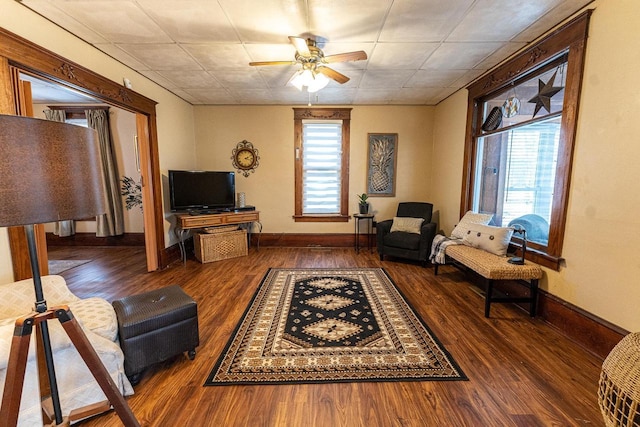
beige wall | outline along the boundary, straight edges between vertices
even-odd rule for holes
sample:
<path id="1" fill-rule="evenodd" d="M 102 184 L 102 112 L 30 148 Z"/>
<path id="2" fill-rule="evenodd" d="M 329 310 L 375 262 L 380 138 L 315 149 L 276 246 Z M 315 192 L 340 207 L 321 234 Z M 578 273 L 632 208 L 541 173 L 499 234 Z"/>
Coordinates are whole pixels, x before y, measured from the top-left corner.
<path id="1" fill-rule="evenodd" d="M 638 112 L 640 108 L 637 71 L 640 67 L 640 38 L 636 35 L 640 23 L 640 3 L 636 0 L 595 1 L 590 7 L 595 9 L 591 19 L 580 109 L 563 254 L 567 264 L 558 272 L 547 270 L 542 287 L 558 297 L 629 331 L 640 331 L 640 250 L 636 241 L 640 234 L 640 192 L 636 187 L 640 181 L 638 129 Z M 466 92 L 462 91 L 436 107 L 436 128 L 434 142 L 434 160 L 448 166 L 451 173 L 434 173 L 434 194 L 442 212 L 445 231 L 449 232 L 458 219 L 464 139 L 464 131 L 461 127 L 466 115 Z M 434 171 L 443 172 L 440 165 L 434 167 Z M 451 187 L 452 195 L 446 193 L 446 187 Z"/>
<path id="2" fill-rule="evenodd" d="M 165 171 L 171 168 L 195 168 L 195 149 L 193 119 L 193 107 L 184 101 L 118 62 L 88 45 L 81 40 L 40 17 L 14 0 L 0 0 L 0 26 L 14 33 L 119 83 L 126 77 L 131 81 L 134 90 L 159 103 L 156 108 L 161 171 Z M 0 229 L 0 284 L 12 281 L 13 275 L 5 229 Z M 170 222 L 165 220 L 165 241 L 168 246 L 172 237 L 169 230 Z"/>
<path id="3" fill-rule="evenodd" d="M 640 331 L 640 311 L 637 307 L 640 296 L 640 255 L 634 240 L 640 233 L 640 196 L 634 185 L 640 180 L 637 164 L 640 153 L 636 125 L 640 103 L 637 87 L 637 71 L 640 67 L 640 40 L 635 31 L 640 25 L 640 3 L 636 0 L 596 1 L 590 5 L 595 8 L 590 28 L 565 240 L 563 252 L 567 264 L 558 272 L 546 271 L 543 288 L 569 302 L 628 330 Z M 297 224 L 292 221 L 293 203 L 293 141 L 292 112 L 290 107 L 192 107 L 151 82 L 32 13 L 12 0 L 0 0 L 0 26 L 119 82 L 125 77 L 131 79 L 135 90 L 159 102 L 157 110 L 161 170 L 193 168 L 231 170 L 231 151 L 236 143 L 245 139 L 254 143 L 260 151 L 260 168 L 248 178 L 238 177 L 238 191 L 247 192 L 247 202 L 260 208 L 265 232 L 350 232 L 353 224 Z M 367 132 L 397 132 L 399 136 L 398 185 L 396 198 L 375 198 L 371 200 L 378 219 L 392 216 L 398 201 L 413 199 L 433 200 L 440 213 L 441 228 L 449 233 L 458 219 L 466 111 L 466 91 L 460 91 L 436 107 L 356 107 L 353 111 L 351 142 L 350 211 L 356 210 L 355 194 L 365 190 L 365 145 Z M 0 282 L 10 281 L 12 277 L 6 235 L 3 231 L 0 235 Z M 168 213 L 165 225 L 167 245 L 176 242 L 169 232 L 170 217 Z"/>
<path id="4" fill-rule="evenodd" d="M 264 233 L 353 233 L 353 222 L 343 223 L 295 223 L 292 218 L 294 211 L 294 186 L 293 111 L 291 106 L 261 106 L 215 107 L 195 107 L 197 165 L 199 169 L 218 170 L 232 170 L 231 152 L 238 142 L 245 140 L 252 142 L 259 151 L 260 165 L 248 178 L 236 172 L 236 192 L 246 192 L 246 203 L 259 209 Z M 431 189 L 430 179 L 432 161 L 433 107 L 358 107 L 353 107 L 351 123 L 349 213 L 358 212 L 356 194 L 366 192 L 366 159 L 367 133 L 398 133 L 398 162 L 395 197 L 370 197 L 371 208 L 379 220 L 393 217 L 399 201 L 430 201 Z"/>

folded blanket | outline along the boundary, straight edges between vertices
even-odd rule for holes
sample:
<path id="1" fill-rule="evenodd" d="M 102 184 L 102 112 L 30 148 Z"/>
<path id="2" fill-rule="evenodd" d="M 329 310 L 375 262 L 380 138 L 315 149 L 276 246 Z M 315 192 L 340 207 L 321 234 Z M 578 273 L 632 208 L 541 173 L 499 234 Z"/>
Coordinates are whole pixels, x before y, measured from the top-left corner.
<path id="1" fill-rule="evenodd" d="M 444 264 L 446 263 L 445 254 L 446 248 L 450 245 L 456 245 L 463 244 L 462 239 L 452 238 L 447 237 L 443 235 L 436 235 L 433 240 L 432 245 L 430 259 L 430 263 Z"/>

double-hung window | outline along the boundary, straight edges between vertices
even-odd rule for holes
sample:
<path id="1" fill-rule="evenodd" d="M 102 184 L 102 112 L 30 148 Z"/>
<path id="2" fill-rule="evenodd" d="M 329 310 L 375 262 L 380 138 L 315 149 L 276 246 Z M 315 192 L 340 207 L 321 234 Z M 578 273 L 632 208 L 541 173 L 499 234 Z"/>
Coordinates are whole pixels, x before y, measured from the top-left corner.
<path id="1" fill-rule="evenodd" d="M 528 259 L 557 270 L 560 266 L 569 192 L 572 156 L 575 137 L 586 40 L 590 12 L 585 12 L 469 86 L 469 99 L 461 214 L 469 210 L 493 214 L 494 225 L 526 229 Z M 520 234 L 515 234 L 512 243 L 517 246 L 522 243 Z"/>
<path id="2" fill-rule="evenodd" d="M 348 221 L 348 177 L 350 109 L 294 109 L 295 151 L 295 212 L 294 217 L 296 221 Z"/>

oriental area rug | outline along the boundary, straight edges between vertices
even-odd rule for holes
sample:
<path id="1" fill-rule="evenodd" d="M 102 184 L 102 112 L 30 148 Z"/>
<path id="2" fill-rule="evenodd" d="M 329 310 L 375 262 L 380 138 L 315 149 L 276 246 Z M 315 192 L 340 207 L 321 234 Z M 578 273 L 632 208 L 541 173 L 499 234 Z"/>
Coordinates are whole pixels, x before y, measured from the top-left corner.
<path id="1" fill-rule="evenodd" d="M 375 268 L 335 269 L 273 269 L 268 271 L 239 324 L 204 385 L 324 383 L 331 382 L 398 381 L 466 380 L 465 375 L 424 322 L 418 317 L 383 269 Z"/>

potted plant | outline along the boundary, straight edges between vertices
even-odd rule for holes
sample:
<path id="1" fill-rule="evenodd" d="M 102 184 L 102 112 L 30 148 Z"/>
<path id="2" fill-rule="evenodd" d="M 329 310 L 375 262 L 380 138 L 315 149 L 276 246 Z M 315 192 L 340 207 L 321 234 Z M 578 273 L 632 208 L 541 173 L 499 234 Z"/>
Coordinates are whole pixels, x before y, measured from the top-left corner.
<path id="1" fill-rule="evenodd" d="M 366 193 L 363 193 L 358 195 L 359 205 L 359 213 L 362 214 L 367 214 L 369 209 L 368 196 Z"/>

